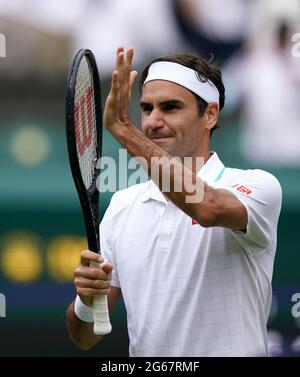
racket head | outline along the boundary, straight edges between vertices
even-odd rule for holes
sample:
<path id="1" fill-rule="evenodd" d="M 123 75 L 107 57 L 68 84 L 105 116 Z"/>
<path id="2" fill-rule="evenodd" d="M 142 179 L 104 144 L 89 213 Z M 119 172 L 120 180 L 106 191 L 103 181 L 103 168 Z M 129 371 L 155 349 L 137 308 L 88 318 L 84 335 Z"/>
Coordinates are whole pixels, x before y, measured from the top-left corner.
<path id="1" fill-rule="evenodd" d="M 97 161 L 101 157 L 102 149 L 102 128 L 101 90 L 99 74 L 95 58 L 92 52 L 87 49 L 80 49 L 74 55 L 71 61 L 67 80 L 66 101 L 66 131 L 69 160 L 73 178 L 81 204 L 85 225 L 88 244 L 89 249 L 96 252 L 100 252 L 99 231 L 99 192 L 96 184 L 100 171 L 96 167 Z"/>

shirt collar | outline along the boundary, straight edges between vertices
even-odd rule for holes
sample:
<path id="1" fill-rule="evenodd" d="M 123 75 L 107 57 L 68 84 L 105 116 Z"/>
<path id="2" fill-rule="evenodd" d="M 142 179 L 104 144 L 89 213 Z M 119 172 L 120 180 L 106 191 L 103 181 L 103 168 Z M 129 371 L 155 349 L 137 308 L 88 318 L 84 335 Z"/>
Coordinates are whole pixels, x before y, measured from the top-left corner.
<path id="1" fill-rule="evenodd" d="M 201 168 L 197 175 L 208 184 L 212 184 L 217 181 L 221 178 L 225 170 L 225 166 L 224 165 L 219 158 L 216 152 L 212 152 L 211 156 Z M 167 200 L 163 194 L 152 180 L 149 180 L 146 184 L 142 199 L 143 202 L 151 199 L 162 202 L 167 203 Z"/>
<path id="2" fill-rule="evenodd" d="M 216 152 L 212 152 L 211 156 L 210 157 L 202 167 L 198 173 L 197 176 L 209 184 L 211 183 L 211 184 L 219 180 L 223 174 L 225 169 L 224 165 L 219 158 Z"/>

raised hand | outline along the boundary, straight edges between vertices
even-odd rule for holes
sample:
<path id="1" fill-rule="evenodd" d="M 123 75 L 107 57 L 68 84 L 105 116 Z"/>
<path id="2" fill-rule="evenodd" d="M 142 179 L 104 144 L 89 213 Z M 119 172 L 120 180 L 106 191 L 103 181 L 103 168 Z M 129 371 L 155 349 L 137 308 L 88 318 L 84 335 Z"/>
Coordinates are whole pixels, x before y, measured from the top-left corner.
<path id="1" fill-rule="evenodd" d="M 108 131 L 113 132 L 114 127 L 126 127 L 130 122 L 128 118 L 128 108 L 131 96 L 134 81 L 138 73 L 132 70 L 132 63 L 134 52 L 134 48 L 129 48 L 125 54 L 124 47 L 119 47 L 117 51 L 116 66 L 112 74 L 111 88 L 105 104 L 104 115 L 104 126 Z"/>

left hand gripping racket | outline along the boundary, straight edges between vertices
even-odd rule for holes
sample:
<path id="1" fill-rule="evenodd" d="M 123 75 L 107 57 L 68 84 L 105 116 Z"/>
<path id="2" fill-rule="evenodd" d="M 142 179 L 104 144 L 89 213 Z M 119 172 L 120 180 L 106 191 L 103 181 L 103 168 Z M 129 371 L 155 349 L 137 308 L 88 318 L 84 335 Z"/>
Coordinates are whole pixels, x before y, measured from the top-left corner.
<path id="1" fill-rule="evenodd" d="M 102 149 L 102 123 L 101 92 L 99 75 L 95 59 L 93 54 L 90 50 L 84 49 L 80 49 L 73 57 L 70 66 L 67 82 L 66 105 L 66 133 L 68 150 L 70 165 L 74 182 L 78 193 L 83 214 L 89 250 L 100 253 L 99 220 L 99 192 L 96 185 L 100 172 L 97 168 L 97 161 L 101 157 Z M 107 299 L 107 295 L 98 295 L 93 297 L 94 319 L 94 333 L 103 335 L 111 332 L 111 327 L 108 310 Z"/>

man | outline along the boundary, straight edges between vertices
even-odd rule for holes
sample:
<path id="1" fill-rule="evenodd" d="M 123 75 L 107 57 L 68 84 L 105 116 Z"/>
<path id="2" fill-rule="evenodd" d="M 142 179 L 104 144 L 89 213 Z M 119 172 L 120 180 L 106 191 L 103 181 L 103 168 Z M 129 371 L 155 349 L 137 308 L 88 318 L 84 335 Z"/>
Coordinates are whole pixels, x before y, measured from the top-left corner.
<path id="1" fill-rule="evenodd" d="M 271 303 L 271 283 L 276 244 L 277 225 L 281 204 L 281 190 L 278 181 L 269 173 L 259 170 L 245 170 L 225 168 L 216 153 L 209 152 L 210 136 L 217 123 L 219 111 L 224 106 L 224 88 L 219 70 L 195 55 L 175 55 L 157 59 L 148 66 L 141 75 L 141 87 L 142 133 L 128 120 L 128 106 L 133 83 L 137 73 L 131 69 L 134 49 L 129 49 L 125 55 L 124 48 L 118 48 L 116 70 L 112 73 L 112 86 L 106 102 L 104 117 L 105 128 L 134 156 L 143 158 L 143 165 L 153 180 L 119 191 L 114 195 L 100 226 L 102 252 L 105 262 L 99 270 L 88 266 L 90 261 L 103 262 L 103 258 L 90 251 L 82 251 L 80 264 L 75 272 L 75 283 L 78 295 L 68 310 L 67 317 L 70 337 L 82 349 L 88 349 L 102 338 L 93 333 L 91 299 L 94 294 L 107 294 L 110 312 L 122 294 L 126 306 L 131 356 L 259 356 L 267 354 L 267 339 L 266 324 Z M 164 190 L 162 178 L 170 173 L 170 190 Z M 186 167 L 186 157 L 193 157 L 193 163 Z M 203 159 L 204 166 L 197 166 L 197 159 Z M 181 190 L 174 190 L 182 183 Z M 156 168 L 160 174 L 152 174 Z"/>

